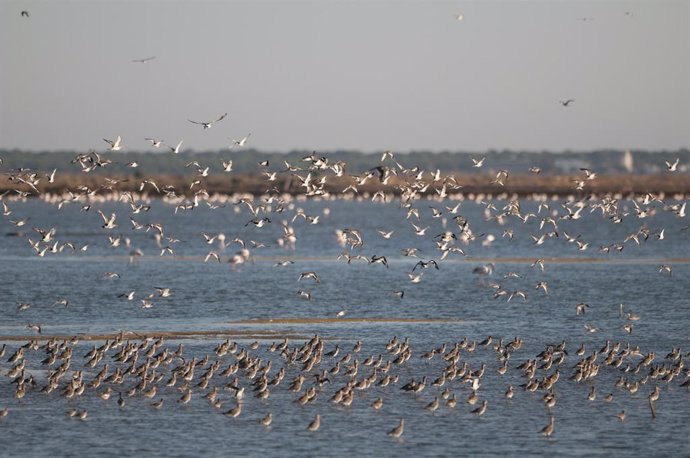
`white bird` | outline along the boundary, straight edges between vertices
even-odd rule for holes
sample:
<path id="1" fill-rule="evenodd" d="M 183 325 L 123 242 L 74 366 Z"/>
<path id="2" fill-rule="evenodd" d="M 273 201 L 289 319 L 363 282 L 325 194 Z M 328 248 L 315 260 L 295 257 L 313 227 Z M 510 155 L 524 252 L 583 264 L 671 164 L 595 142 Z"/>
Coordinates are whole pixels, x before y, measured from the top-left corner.
<path id="1" fill-rule="evenodd" d="M 679 158 L 675 158 L 677 159 L 672 163 L 667 162 L 669 161 L 665 161 L 668 171 L 673 172 L 677 171 L 677 168 L 679 164 Z"/>
<path id="2" fill-rule="evenodd" d="M 205 122 L 199 122 L 191 120 L 187 120 L 190 122 L 195 124 L 202 125 L 203 129 L 207 129 L 211 127 L 212 127 L 213 124 L 222 120 L 227 116 L 227 113 L 225 113 L 222 115 L 217 119 L 213 121 Z"/>
<path id="3" fill-rule="evenodd" d="M 164 145 L 166 146 L 175 154 L 179 154 L 181 145 L 182 145 L 183 141 L 184 140 L 180 140 L 178 144 L 174 147 L 173 147 L 169 145 Z"/>
<path id="4" fill-rule="evenodd" d="M 231 148 L 238 147 L 244 147 L 246 143 L 251 135 L 251 133 L 248 133 L 247 135 L 242 138 L 238 140 L 236 139 L 232 139 L 233 145 L 232 143 Z"/>
<path id="5" fill-rule="evenodd" d="M 477 168 L 482 167 L 483 164 L 485 160 L 485 157 L 484 157 L 478 160 L 471 158 L 474 164 L 474 165 L 472 166 Z"/>
<path id="6" fill-rule="evenodd" d="M 118 135 L 117 139 L 114 141 L 106 139 L 102 139 L 106 142 L 111 145 L 110 148 L 111 151 L 118 151 L 122 149 L 121 141 L 121 137 Z"/>
<path id="7" fill-rule="evenodd" d="M 164 140 L 161 139 L 161 140 L 153 138 L 145 138 L 145 140 L 149 141 L 153 147 L 158 148 L 163 144 Z"/>

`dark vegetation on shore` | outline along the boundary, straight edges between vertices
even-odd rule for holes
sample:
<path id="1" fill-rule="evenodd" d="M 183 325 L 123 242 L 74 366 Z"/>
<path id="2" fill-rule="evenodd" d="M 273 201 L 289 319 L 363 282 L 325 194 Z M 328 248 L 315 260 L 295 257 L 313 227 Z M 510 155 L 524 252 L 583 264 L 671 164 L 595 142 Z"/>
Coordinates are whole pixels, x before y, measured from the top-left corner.
<path id="1" fill-rule="evenodd" d="M 192 196 L 202 189 L 211 194 L 248 193 L 252 194 L 279 193 L 301 194 L 305 192 L 301 179 L 308 173 L 309 160 L 303 160 L 312 152 L 264 153 L 251 150 L 238 150 L 208 153 L 195 153 L 188 151 L 178 154 L 162 151 L 154 153 L 98 153 L 105 165 L 84 173 L 82 166 L 74 160 L 77 152 L 42 152 L 0 151 L 0 193 L 20 191 L 59 194 L 68 192 L 104 194 L 115 191 L 141 192 L 144 179 L 154 182 L 158 189 L 147 183 L 142 189 L 150 195 L 162 195 L 174 189 L 175 195 Z M 447 186 L 447 194 L 461 193 L 522 194 L 544 193 L 561 195 L 599 193 L 643 194 L 647 193 L 690 194 L 690 176 L 685 165 L 690 163 L 690 150 L 671 152 L 630 152 L 626 171 L 623 151 L 603 151 L 587 153 L 551 153 L 489 152 L 485 154 L 415 152 L 395 155 L 395 161 L 406 168 L 426 171 L 422 179 L 431 185 L 419 194 L 438 194 L 443 183 L 433 181 L 432 174 L 439 169 L 443 175 L 452 175 L 461 187 Z M 381 164 L 381 155 L 352 152 L 318 153 L 332 164 L 341 163 L 346 173 L 337 178 L 331 171 L 311 171 L 314 180 L 327 176 L 323 191 L 335 195 L 354 192 L 350 186 L 354 185 L 360 195 L 370 195 L 379 191 L 399 195 L 404 179 L 393 175 L 386 185 L 373 178 L 358 186 L 355 179 Z M 35 189 L 16 178 L 34 172 L 39 179 Z M 597 173 L 596 179 L 587 181 L 581 169 L 585 167 Z M 677 159 L 681 160 L 677 172 L 669 173 L 665 162 L 673 163 Z M 508 179 L 501 179 L 502 185 L 494 181 L 499 170 L 508 171 Z M 485 158 L 483 168 L 473 167 L 473 159 Z M 232 172 L 223 172 L 223 162 L 232 161 Z M 46 178 L 55 168 L 57 172 L 52 183 Z M 208 176 L 200 176 L 199 169 L 208 167 Z M 288 166 L 304 169 L 297 172 L 286 171 Z M 539 167 L 540 173 L 530 173 L 530 167 Z M 277 172 L 274 182 L 268 179 L 272 172 Z M 397 168 L 389 160 L 388 165 L 393 171 Z M 135 168 L 126 166 L 134 162 L 139 165 Z"/>

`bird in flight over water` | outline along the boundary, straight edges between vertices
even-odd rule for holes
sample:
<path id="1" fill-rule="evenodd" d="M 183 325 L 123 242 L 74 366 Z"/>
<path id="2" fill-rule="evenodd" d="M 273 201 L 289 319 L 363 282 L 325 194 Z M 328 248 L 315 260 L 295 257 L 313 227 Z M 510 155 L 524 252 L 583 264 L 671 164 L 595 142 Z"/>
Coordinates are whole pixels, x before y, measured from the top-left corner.
<path id="1" fill-rule="evenodd" d="M 567 107 L 576 100 L 574 99 L 569 99 L 565 100 L 561 100 L 559 101 L 562 106 Z"/>

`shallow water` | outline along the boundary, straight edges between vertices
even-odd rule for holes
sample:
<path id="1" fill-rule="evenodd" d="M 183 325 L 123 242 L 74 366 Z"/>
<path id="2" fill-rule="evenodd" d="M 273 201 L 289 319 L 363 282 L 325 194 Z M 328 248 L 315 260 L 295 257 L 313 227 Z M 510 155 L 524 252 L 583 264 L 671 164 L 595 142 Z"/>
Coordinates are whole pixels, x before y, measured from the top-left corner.
<path id="1" fill-rule="evenodd" d="M 680 387 L 685 372 L 669 383 L 651 378 L 634 394 L 614 386 L 618 377 L 639 381 L 650 369 L 625 374 L 621 369 L 642 359 L 635 356 L 618 368 L 602 367 L 594 382 L 576 383 L 568 379 L 578 358 L 573 352 L 583 342 L 589 355 L 609 339 L 656 352 L 655 365 L 675 346 L 688 352 L 690 248 L 687 221 L 656 204 L 657 214 L 643 219 L 629 215 L 618 225 L 586 209 L 581 220 L 559 222 L 559 236 L 535 246 L 529 234 L 540 235 L 539 220 L 485 221 L 483 205 L 463 201 L 459 212 L 468 219 L 478 240 L 461 246 L 468 256 L 452 254 L 441 263 L 432 238 L 445 229 L 441 218 L 433 219 L 428 205 L 443 207 L 436 202 L 417 202 L 427 234 L 416 236 L 398 202 L 303 201 L 294 203 L 309 215 L 321 215 L 317 226 L 294 220 L 297 242 L 293 250 L 274 243 L 282 235 L 281 220 L 291 221 L 295 208 L 271 215 L 272 223 L 260 229 L 246 223 L 252 217 L 242 204 L 211 210 L 205 206 L 175 215 L 173 207 L 154 200 L 150 212 L 132 216 L 140 223 L 162 223 L 166 235 L 180 240 L 172 245 L 176 256 L 161 256 L 152 231 L 132 230 L 125 204 L 93 204 L 89 212 L 79 212 L 79 204 L 69 204 L 58 212 L 54 205 L 32 200 L 8 203 L 14 213 L 2 220 L 0 303 L 0 336 L 36 336 L 26 323 L 41 323 L 43 335 L 72 335 L 198 331 L 201 335 L 170 337 L 164 345 L 172 351 L 183 342 L 186 358 L 208 354 L 222 361 L 221 370 L 235 359 L 230 355 L 217 358 L 211 350 L 226 337 L 206 335 L 208 331 L 248 331 L 256 335 L 232 338 L 244 348 L 260 337 L 261 348 L 249 352 L 273 363 L 273 375 L 285 362 L 267 346 L 289 334 L 293 348 L 316 333 L 324 338 L 326 352 L 338 345 L 348 352 L 357 340 L 363 341 L 360 363 L 370 355 L 393 359 L 384 346 L 392 336 L 408 337 L 413 357 L 390 371 L 401 376 L 398 384 L 356 392 L 352 407 L 337 406 L 328 400 L 348 379 L 342 372 L 322 387 L 314 403 L 301 407 L 286 387 L 301 366 L 288 366 L 285 380 L 263 401 L 249 394 L 237 419 L 221 415 L 234 405 L 230 390 L 222 390 L 223 407 L 218 411 L 201 396 L 209 391 L 197 388 L 189 405 L 175 403 L 182 394 L 175 388 L 158 386 L 165 405 L 158 411 L 141 394 L 126 399 L 125 409 L 117 408 L 116 395 L 103 402 L 89 387 L 82 396 L 71 399 L 38 393 L 45 383 L 44 350 L 28 350 L 25 376 L 33 375 L 39 385 L 18 401 L 6 373 L 12 366 L 6 359 L 25 341 L 1 340 L 9 348 L 0 365 L 0 407 L 9 406 L 10 414 L 0 421 L 0 456 L 191 456 L 282 456 L 421 455 L 426 456 L 505 455 L 685 455 L 690 451 L 682 437 L 690 432 L 687 388 Z M 412 378 L 437 378 L 445 364 L 438 355 L 429 362 L 419 356 L 443 343 L 451 345 L 464 339 L 480 341 L 489 335 L 509 341 L 519 335 L 525 344 L 511 356 L 507 374 L 497 374 L 499 363 L 492 345 L 461 354 L 474 371 L 484 362 L 487 368 L 477 395 L 490 403 L 485 416 L 470 415 L 469 385 L 456 379 L 441 388 L 429 386 L 418 396 L 399 389 Z M 526 381 L 516 366 L 565 338 L 569 353 L 556 386 L 555 433 L 548 439 L 537 433 L 550 420 L 541 389 L 533 394 L 518 387 Z M 361 229 L 364 246 L 357 253 L 386 256 L 390 266 L 335 259 L 345 248 L 339 245 L 334 231 L 351 227 Z M 36 256 L 26 240 L 40 238 L 31 228 L 53 228 L 60 243 L 90 244 L 88 250 Z M 665 227 L 665 238 L 625 242 L 623 252 L 599 253 L 598 246 L 621 242 L 645 224 L 654 232 Z M 426 268 L 421 283 L 411 284 L 407 275 L 419 259 L 402 256 L 401 248 L 419 247 L 421 259 L 438 259 L 440 269 Z M 241 247 L 229 241 L 237 237 L 264 243 L 245 264 L 233 266 L 224 261 Z M 442 406 L 433 414 L 422 408 L 447 387 L 459 397 L 455 410 Z M 97 343 L 81 339 L 74 349 L 73 369 L 81 368 L 83 357 Z M 118 229 L 104 230 L 96 208 L 118 213 Z M 620 305 L 641 316 L 628 335 L 618 309 Z M 661 389 L 656 419 L 652 421 L 646 397 L 657 384 Z M 508 291 L 525 290 L 528 299 L 494 297 L 493 281 Z M 226 250 L 206 243 L 201 233 L 226 233 Z M 401 441 L 385 435 L 403 417 L 407 427 Z M 492 276 L 480 277 L 471 271 L 491 260 L 497 264 Z M 128 237 L 131 247 L 110 248 L 106 235 Z M 81 421 L 65 416 L 69 408 L 88 409 L 88 420 Z M 586 251 L 565 240 L 564 231 L 590 243 Z M 312 434 L 305 429 L 317 412 L 323 417 L 320 430 Z M 202 261 L 211 249 L 221 252 L 223 263 Z M 257 422 L 269 411 L 275 416 L 269 431 Z M 298 280 L 300 272 L 316 271 L 321 281 Z M 581 301 L 591 305 L 584 316 L 575 316 L 575 305 Z M 336 359 L 326 357 L 311 373 L 334 366 Z M 523 199 L 522 212 L 537 212 L 537 203 Z M 396 230 L 390 241 L 378 236 L 376 229 Z M 171 297 L 157 297 L 155 287 L 171 287 Z M 140 299 L 154 293 L 152 308 L 141 308 Z M 549 295 L 534 289 L 539 280 L 549 282 Z M 377 396 L 385 400 L 379 412 L 368 406 Z M 136 290 L 134 302 L 118 298 L 118 294 Z M 88 383 L 104 363 L 84 371 Z M 517 391 L 511 402 L 503 394 L 510 383 Z M 530 266 L 536 258 L 545 258 L 545 271 Z M 599 394 L 593 403 L 585 398 L 593 384 Z M 29 218 L 27 225 L 19 229 L 7 221 Z M 139 247 L 145 255 L 130 261 L 130 251 Z M 131 378 L 115 390 L 128 391 L 135 383 Z M 658 272 L 660 264 L 672 265 L 672 275 Z M 357 380 L 374 370 L 361 364 Z M 216 375 L 210 384 L 221 386 L 229 381 Z M 298 290 L 310 291 L 313 300 L 300 299 Z M 505 228 L 515 231 L 512 241 L 501 236 Z M 61 297 L 69 299 L 69 306 L 51 305 Z M 275 267 L 278 260 L 294 260 L 294 265 Z M 489 233 L 496 238 L 490 246 L 481 246 Z M 240 384 L 250 390 L 249 379 L 240 375 Z M 333 321 L 339 311 L 352 320 Z M 120 278 L 103 278 L 104 272 L 117 272 Z M 627 413 L 625 423 L 615 417 L 622 409 Z M 448 214 L 447 230 L 458 230 Z M 611 404 L 602 400 L 610 391 L 615 398 Z M 402 300 L 391 293 L 395 290 L 406 291 Z M 105 359 L 114 368 L 113 349 Z M 19 303 L 30 303 L 28 310 L 16 310 Z M 584 324 L 596 327 L 598 332 L 587 333 Z M 266 330 L 277 334 L 261 339 Z M 194 384 L 204 371 L 198 367 Z M 511 271 L 521 276 L 504 278 Z"/>

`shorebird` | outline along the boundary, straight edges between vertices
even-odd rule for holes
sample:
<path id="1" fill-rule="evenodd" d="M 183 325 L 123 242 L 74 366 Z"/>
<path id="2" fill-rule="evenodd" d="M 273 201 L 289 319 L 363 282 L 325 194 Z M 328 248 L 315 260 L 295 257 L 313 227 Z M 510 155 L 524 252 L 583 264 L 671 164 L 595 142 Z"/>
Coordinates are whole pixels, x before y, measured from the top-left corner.
<path id="1" fill-rule="evenodd" d="M 400 421 L 398 425 L 386 434 L 395 438 L 400 438 L 402 435 L 404 431 L 404 419 L 400 419 Z"/>
<path id="2" fill-rule="evenodd" d="M 21 17 L 24 17 L 29 18 L 29 16 L 30 16 L 28 11 L 24 10 L 22 10 L 21 13 Z"/>
<path id="3" fill-rule="evenodd" d="M 268 428 L 271 424 L 273 419 L 272 414 L 270 411 L 269 413 L 260 420 L 260 423 L 264 426 Z"/>
<path id="4" fill-rule="evenodd" d="M 156 59 L 156 56 L 153 56 L 149 57 L 141 59 L 133 59 L 132 62 L 137 63 L 146 63 L 152 60 Z"/>
<path id="5" fill-rule="evenodd" d="M 560 100 L 559 102 L 562 106 L 567 107 L 576 100 L 574 99 L 569 99 L 565 100 Z"/>
<path id="6" fill-rule="evenodd" d="M 485 157 L 482 158 L 478 160 L 473 158 L 471 158 L 471 159 L 473 163 L 473 167 L 479 168 L 482 167 L 485 160 Z"/>
<path id="7" fill-rule="evenodd" d="M 550 437 L 552 435 L 554 428 L 554 422 L 555 420 L 553 416 L 551 416 L 550 419 L 549 423 L 545 427 L 540 430 L 540 433 L 546 437 Z"/>
<path id="8" fill-rule="evenodd" d="M 316 415 L 313 421 L 308 425 L 307 429 L 312 432 L 317 431 L 320 427 L 321 419 L 320 414 L 316 414 Z"/>
<path id="9" fill-rule="evenodd" d="M 187 120 L 190 122 L 194 124 L 200 125 L 204 128 L 202 129 L 207 129 L 211 128 L 213 124 L 222 120 L 227 116 L 227 113 L 225 113 L 215 120 L 207 122 L 200 122 L 191 120 Z"/>

